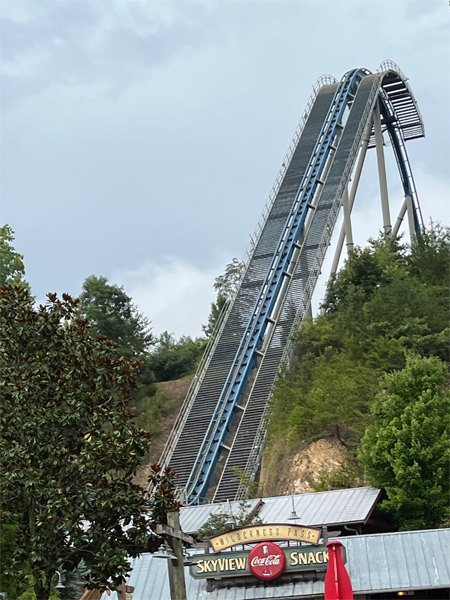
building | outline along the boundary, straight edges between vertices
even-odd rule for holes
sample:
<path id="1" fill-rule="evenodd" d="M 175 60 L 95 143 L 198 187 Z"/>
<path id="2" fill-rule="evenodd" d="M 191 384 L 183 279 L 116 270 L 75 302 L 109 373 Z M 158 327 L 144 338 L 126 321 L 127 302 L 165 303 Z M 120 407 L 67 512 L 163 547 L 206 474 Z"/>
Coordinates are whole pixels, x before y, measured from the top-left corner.
<path id="1" fill-rule="evenodd" d="M 407 596 L 418 599 L 449 599 L 450 583 L 450 529 L 441 529 L 418 531 L 372 533 L 381 526 L 373 516 L 373 512 L 381 497 L 381 491 L 370 487 L 270 498 L 248 501 L 248 510 L 258 510 L 263 524 L 300 524 L 311 528 L 326 527 L 331 539 L 339 539 L 346 551 L 346 567 L 352 583 L 355 599 L 364 600 L 374 599 L 381 600 Z M 250 573 L 234 576 L 213 573 L 209 578 L 195 578 L 191 575 L 193 567 L 184 567 L 188 600 L 249 600 L 286 598 L 291 599 L 323 598 L 326 567 L 321 560 L 316 562 L 313 557 L 313 564 L 301 571 L 284 571 L 281 576 L 269 581 L 262 581 Z M 132 595 L 127 594 L 126 600 L 170 600 L 167 560 L 146 553 L 133 561 L 133 569 L 126 584 L 135 588 Z M 183 532 L 194 535 L 212 513 L 229 511 L 230 515 L 236 514 L 239 502 L 185 507 L 181 508 L 180 519 Z M 313 548 L 293 541 L 279 542 L 284 551 L 295 555 L 298 548 Z M 111 596 L 103 595 L 101 600 L 119 600 L 119 594 L 115 591 Z M 232 550 L 248 551 L 249 545 L 240 544 Z M 194 555 L 198 561 L 200 549 Z M 219 555 L 209 555 L 210 560 Z"/>

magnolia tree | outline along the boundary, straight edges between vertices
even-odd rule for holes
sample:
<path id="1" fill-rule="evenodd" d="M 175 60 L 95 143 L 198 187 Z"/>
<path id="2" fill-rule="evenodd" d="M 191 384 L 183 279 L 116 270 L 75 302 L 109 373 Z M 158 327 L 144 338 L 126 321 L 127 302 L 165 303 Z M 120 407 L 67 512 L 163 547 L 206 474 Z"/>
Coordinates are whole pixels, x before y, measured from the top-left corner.
<path id="1" fill-rule="evenodd" d="M 38 600 L 47 600 L 55 570 L 73 570 L 83 560 L 89 571 L 85 582 L 90 588 L 115 588 L 130 569 L 127 559 L 149 547 L 149 532 L 144 490 L 132 482 L 150 443 L 150 435 L 134 424 L 128 405 L 139 363 L 130 364 L 118 353 L 116 345 L 105 337 L 95 337 L 87 319 L 81 317 L 76 300 L 65 294 L 62 300 L 49 293 L 47 305 L 36 308 L 27 289 L 16 284 L 0 287 L 0 312 L 2 332 L 0 342 L 2 522 L 8 524 L 14 538 L 10 545 L 7 564 L 3 566 L 3 575 L 21 582 L 31 578 Z"/>

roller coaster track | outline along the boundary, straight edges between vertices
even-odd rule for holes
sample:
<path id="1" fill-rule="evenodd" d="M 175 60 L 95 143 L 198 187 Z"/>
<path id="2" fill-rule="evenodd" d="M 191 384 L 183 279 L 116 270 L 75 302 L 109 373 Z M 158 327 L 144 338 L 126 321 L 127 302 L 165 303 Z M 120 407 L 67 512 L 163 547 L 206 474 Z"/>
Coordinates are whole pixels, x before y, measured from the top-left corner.
<path id="1" fill-rule="evenodd" d="M 404 141 L 424 136 L 422 119 L 406 79 L 397 66 L 387 60 L 374 75 L 365 69 L 350 70 L 339 82 L 330 77 L 319 80 L 291 144 L 248 252 L 243 275 L 234 297 L 222 315 L 192 384 L 161 458 L 162 465 L 169 465 L 176 471 L 182 499 L 188 504 L 243 498 L 246 493 L 247 482 L 256 477 L 264 445 L 266 416 L 269 397 L 280 368 L 289 364 L 292 354 L 291 337 L 307 314 L 311 299 L 341 206 L 349 213 L 357 185 L 353 187 L 349 203 L 348 185 L 353 173 L 357 182 L 367 148 L 376 145 L 379 169 L 385 233 L 396 234 L 406 213 L 410 226 L 416 233 L 423 224 L 419 204 Z M 398 166 L 406 202 L 393 229 L 390 223 L 387 192 L 384 180 L 383 131 L 388 133 Z M 344 234 L 350 241 L 351 229 L 348 217 Z M 239 483 L 237 470 L 243 475 Z"/>

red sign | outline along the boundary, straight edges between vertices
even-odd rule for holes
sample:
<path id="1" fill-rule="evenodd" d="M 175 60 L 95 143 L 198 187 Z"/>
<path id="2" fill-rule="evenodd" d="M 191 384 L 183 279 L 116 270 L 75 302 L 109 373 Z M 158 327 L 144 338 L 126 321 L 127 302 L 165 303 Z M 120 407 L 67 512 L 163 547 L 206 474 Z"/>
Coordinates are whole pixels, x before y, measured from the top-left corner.
<path id="1" fill-rule="evenodd" d="M 326 544 L 329 552 L 329 559 L 325 579 L 325 591 L 324 596 L 325 600 L 353 600 L 353 592 L 351 582 L 343 561 L 341 551 L 342 543 L 338 541 L 331 541 Z"/>
<path id="2" fill-rule="evenodd" d="M 248 560 L 248 564 L 251 572 L 257 577 L 263 580 L 271 580 L 276 578 L 282 574 L 286 565 L 286 560 L 285 555 L 281 547 L 274 543 L 268 541 L 257 544 L 250 552 Z"/>

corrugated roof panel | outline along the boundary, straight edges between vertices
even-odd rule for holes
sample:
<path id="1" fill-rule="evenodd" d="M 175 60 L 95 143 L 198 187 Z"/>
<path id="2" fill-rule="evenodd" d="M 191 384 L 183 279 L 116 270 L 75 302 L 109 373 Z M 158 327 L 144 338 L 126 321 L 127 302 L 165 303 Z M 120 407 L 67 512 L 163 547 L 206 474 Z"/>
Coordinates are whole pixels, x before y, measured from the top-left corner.
<path id="1" fill-rule="evenodd" d="M 358 557 L 358 562 L 356 563 L 350 559 L 350 554 L 347 542 L 343 542 L 344 538 L 339 538 L 346 547 L 347 553 L 347 560 L 346 567 L 352 582 L 354 589 L 360 589 L 360 587 L 365 585 L 370 563 L 364 538 L 366 536 L 355 536 L 352 548 L 352 554 L 356 554 Z"/>
<path id="2" fill-rule="evenodd" d="M 447 578 L 450 578 L 450 566 L 445 559 L 445 552 L 449 552 L 448 543 L 445 549 L 436 531 L 433 535 L 425 536 L 421 536 L 421 544 L 424 556 L 424 561 L 427 567 L 427 572 L 429 579 L 430 585 L 438 585 L 443 573 L 447 573 Z M 433 549 L 439 547 L 442 549 L 441 553 L 436 553 Z"/>
<path id="3" fill-rule="evenodd" d="M 369 561 L 369 568 L 368 577 L 370 585 L 369 585 L 368 589 L 386 590 L 390 588 L 388 565 L 384 544 L 372 543 L 367 546 L 367 554 Z M 353 555 L 353 548 L 352 550 L 352 557 Z"/>
<path id="4" fill-rule="evenodd" d="M 294 502 L 295 510 L 299 518 L 296 522 L 300 524 L 313 526 L 363 523 L 367 520 L 380 494 L 380 490 L 374 488 L 366 487 L 346 490 L 338 490 L 308 494 L 294 495 Z M 259 514 L 264 523 L 278 523 L 287 522 L 292 513 L 292 500 L 290 496 L 263 499 L 264 504 Z"/>
<path id="5" fill-rule="evenodd" d="M 227 513 L 230 509 L 233 515 L 238 515 L 241 503 L 242 502 L 236 501 L 228 503 L 224 502 L 220 503 L 195 506 L 182 507 L 180 511 L 180 523 L 182 531 L 189 534 L 196 533 L 207 520 L 211 514 Z M 253 510 L 260 501 L 259 499 L 252 499 L 245 502 L 249 507 L 249 511 Z"/>
<path id="6" fill-rule="evenodd" d="M 409 572 L 404 549 L 402 536 L 391 536 L 388 543 L 385 543 L 385 547 L 390 589 L 394 588 L 395 589 L 402 585 L 411 585 L 409 574 Z"/>

